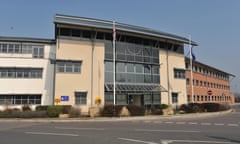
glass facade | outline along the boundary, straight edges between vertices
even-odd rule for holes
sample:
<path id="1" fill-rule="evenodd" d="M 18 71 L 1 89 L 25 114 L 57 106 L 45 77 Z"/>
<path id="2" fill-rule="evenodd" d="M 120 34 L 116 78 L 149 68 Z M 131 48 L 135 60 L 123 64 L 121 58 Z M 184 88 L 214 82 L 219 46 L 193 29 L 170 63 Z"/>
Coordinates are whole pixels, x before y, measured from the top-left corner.
<path id="1" fill-rule="evenodd" d="M 115 65 L 115 74 L 116 78 L 115 81 L 117 86 L 116 89 L 116 104 L 120 105 L 133 104 L 149 107 L 160 104 L 161 96 L 161 91 L 154 91 L 155 86 L 160 86 L 159 53 L 159 48 L 137 44 L 132 44 L 124 42 L 116 42 Z M 112 42 L 108 41 L 105 41 L 105 85 L 108 84 L 105 89 L 105 103 L 113 103 L 113 72 L 114 74 L 113 65 L 113 49 Z"/>

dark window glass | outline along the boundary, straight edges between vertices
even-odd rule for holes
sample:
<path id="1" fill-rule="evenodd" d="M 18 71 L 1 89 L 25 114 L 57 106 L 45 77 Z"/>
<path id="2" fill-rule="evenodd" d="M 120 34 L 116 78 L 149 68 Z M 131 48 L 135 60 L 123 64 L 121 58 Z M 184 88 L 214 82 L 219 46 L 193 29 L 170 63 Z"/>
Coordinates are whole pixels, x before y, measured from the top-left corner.
<path id="1" fill-rule="evenodd" d="M 87 103 L 87 92 L 75 92 L 75 104 L 78 105 L 86 105 Z"/>
<path id="2" fill-rule="evenodd" d="M 71 36 L 71 30 L 66 28 L 61 28 L 60 31 L 60 35 L 65 36 Z"/>

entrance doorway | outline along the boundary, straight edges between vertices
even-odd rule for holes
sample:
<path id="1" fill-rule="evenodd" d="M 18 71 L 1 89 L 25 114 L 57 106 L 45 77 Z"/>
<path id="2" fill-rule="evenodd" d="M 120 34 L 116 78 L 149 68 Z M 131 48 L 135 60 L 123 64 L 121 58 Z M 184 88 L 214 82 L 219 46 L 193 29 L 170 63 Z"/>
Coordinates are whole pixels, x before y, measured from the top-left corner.
<path id="1" fill-rule="evenodd" d="M 128 104 L 132 104 L 140 106 L 143 106 L 144 104 L 144 95 L 142 94 L 131 94 L 129 95 L 128 96 Z"/>

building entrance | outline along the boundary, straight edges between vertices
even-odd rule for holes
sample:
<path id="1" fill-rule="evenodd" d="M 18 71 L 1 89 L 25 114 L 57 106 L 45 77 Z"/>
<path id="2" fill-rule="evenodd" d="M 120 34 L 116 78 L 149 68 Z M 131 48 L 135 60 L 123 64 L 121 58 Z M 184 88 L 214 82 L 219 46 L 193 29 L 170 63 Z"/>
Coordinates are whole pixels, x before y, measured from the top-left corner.
<path id="1" fill-rule="evenodd" d="M 144 95 L 142 94 L 129 94 L 128 97 L 128 104 L 135 104 L 133 105 L 143 106 L 144 104 Z"/>

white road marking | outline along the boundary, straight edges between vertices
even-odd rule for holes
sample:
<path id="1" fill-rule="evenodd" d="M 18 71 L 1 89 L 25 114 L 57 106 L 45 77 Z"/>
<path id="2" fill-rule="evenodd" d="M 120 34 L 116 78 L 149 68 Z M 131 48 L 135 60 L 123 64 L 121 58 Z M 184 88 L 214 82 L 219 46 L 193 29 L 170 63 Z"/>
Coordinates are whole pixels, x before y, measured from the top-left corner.
<path id="1" fill-rule="evenodd" d="M 56 127 L 54 128 L 59 129 L 72 130 L 98 130 L 101 131 L 106 129 L 103 128 L 81 128 L 67 127 Z"/>
<path id="2" fill-rule="evenodd" d="M 157 124 L 162 123 L 161 121 L 155 121 L 153 122 Z"/>
<path id="3" fill-rule="evenodd" d="M 164 122 L 167 124 L 173 124 L 173 122 Z"/>
<path id="4" fill-rule="evenodd" d="M 76 137 L 80 135 L 75 134 L 61 133 L 52 133 L 38 132 L 25 132 L 25 134 L 39 135 L 48 135 L 61 136 L 69 136 Z"/>
<path id="5" fill-rule="evenodd" d="M 211 123 L 201 123 L 201 125 L 211 125 Z"/>
<path id="6" fill-rule="evenodd" d="M 186 124 L 186 122 L 176 122 L 176 124 Z"/>
<path id="7" fill-rule="evenodd" d="M 223 123 L 214 123 L 214 125 L 219 126 L 223 126 L 225 124 Z"/>
<path id="8" fill-rule="evenodd" d="M 188 124 L 193 125 L 197 125 L 199 123 L 195 122 L 188 122 Z"/>
<path id="9" fill-rule="evenodd" d="M 204 141 L 190 140 L 163 140 L 162 139 L 161 144 L 167 144 L 176 142 L 187 143 L 201 143 L 216 144 L 235 144 L 237 143 L 230 142 L 216 141 Z"/>
<path id="10" fill-rule="evenodd" d="M 188 133 L 198 133 L 201 131 L 193 131 L 179 130 L 161 130 L 147 129 L 135 129 L 135 131 L 144 132 L 175 132 Z"/>
<path id="11" fill-rule="evenodd" d="M 236 124 L 228 124 L 228 126 L 231 126 L 236 127 L 240 125 Z"/>
<path id="12" fill-rule="evenodd" d="M 139 140 L 126 138 L 118 138 L 118 139 L 126 141 L 134 142 L 139 143 L 152 144 L 159 144 L 157 143 L 146 141 Z"/>

